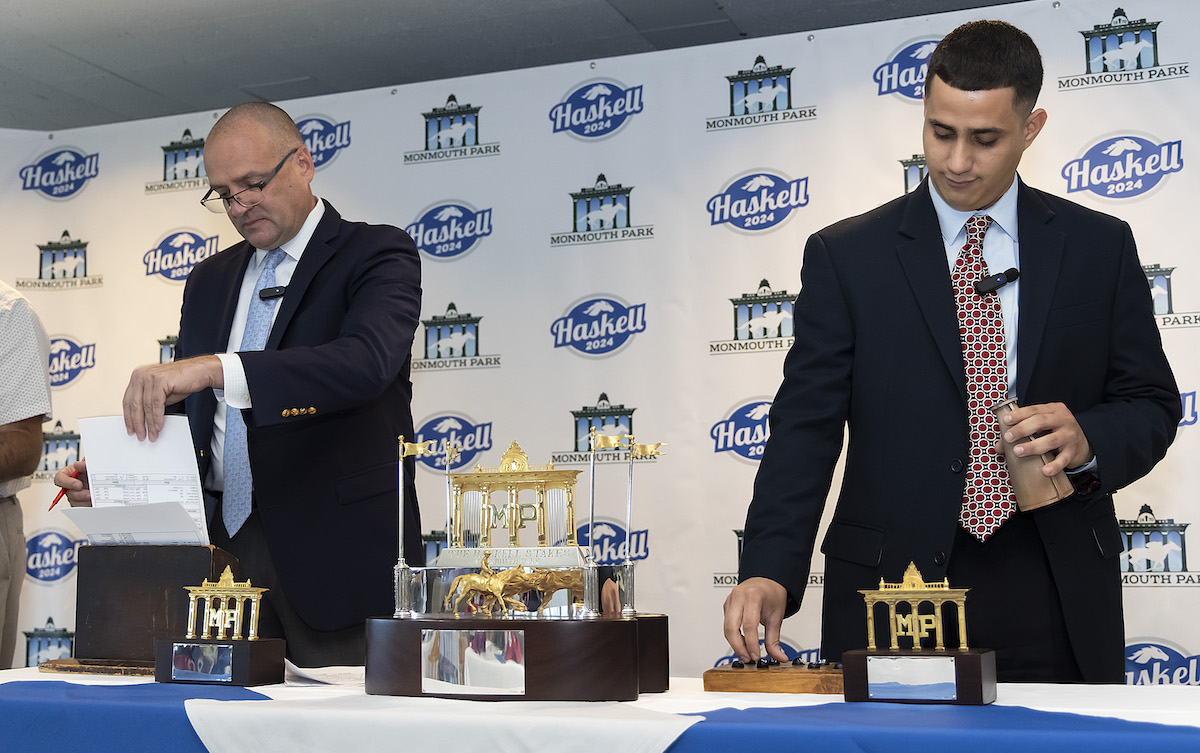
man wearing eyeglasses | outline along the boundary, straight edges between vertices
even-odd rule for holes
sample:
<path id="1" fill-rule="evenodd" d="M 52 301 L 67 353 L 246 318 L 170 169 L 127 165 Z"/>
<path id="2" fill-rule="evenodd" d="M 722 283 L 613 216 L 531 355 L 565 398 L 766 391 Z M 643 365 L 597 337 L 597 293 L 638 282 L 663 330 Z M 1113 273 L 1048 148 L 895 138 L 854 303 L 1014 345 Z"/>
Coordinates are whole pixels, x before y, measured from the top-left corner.
<path id="1" fill-rule="evenodd" d="M 122 403 L 128 432 L 141 439 L 157 440 L 168 407 L 182 402 L 199 456 L 213 543 L 235 554 L 254 585 L 269 588 L 259 634 L 287 639 L 289 657 L 300 666 L 362 665 L 364 618 L 394 611 L 392 570 L 397 558 L 397 435 L 412 437 L 410 353 L 421 304 L 419 256 L 412 238 L 395 227 L 344 221 L 333 207 L 313 195 L 314 161 L 290 115 L 268 103 L 250 103 L 232 108 L 214 126 L 205 143 L 204 162 L 211 189 L 201 201 L 206 208 L 227 215 L 244 241 L 196 265 L 186 282 L 175 362 L 141 367 L 133 372 Z M 409 564 L 424 564 L 412 459 L 405 466 L 405 558 Z M 64 472 L 55 478 L 73 504 L 90 504 L 85 474 L 74 480 Z"/>

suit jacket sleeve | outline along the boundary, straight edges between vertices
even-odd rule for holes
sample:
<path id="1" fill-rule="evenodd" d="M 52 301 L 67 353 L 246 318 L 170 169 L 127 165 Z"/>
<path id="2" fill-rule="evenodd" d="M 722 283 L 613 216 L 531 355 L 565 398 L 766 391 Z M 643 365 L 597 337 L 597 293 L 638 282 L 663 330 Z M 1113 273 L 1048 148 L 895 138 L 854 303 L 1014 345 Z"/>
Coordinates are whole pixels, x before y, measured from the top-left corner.
<path id="1" fill-rule="evenodd" d="M 413 240 L 396 228 L 341 222 L 337 236 L 326 245 L 311 243 L 297 268 L 298 276 L 314 251 L 331 253 L 321 270 L 317 271 L 278 335 L 273 328 L 272 339 L 278 339 L 277 349 L 270 347 L 260 352 L 240 353 L 253 402 L 253 425 L 262 428 L 290 420 L 285 413 L 294 408 L 320 415 L 354 408 L 377 398 L 405 369 L 418 323 L 421 296 L 419 259 Z"/>
<path id="2" fill-rule="evenodd" d="M 1081 361 L 1102 357 L 1107 362 L 1092 370 L 1103 378 L 1102 397 L 1098 403 L 1076 410 L 1076 418 L 1098 459 L 1101 484 L 1098 494 L 1110 494 L 1147 474 L 1164 455 L 1174 437 L 1181 414 L 1181 404 L 1176 384 L 1162 348 L 1152 309 L 1152 301 L 1129 226 L 1121 221 L 1122 240 L 1119 267 L 1112 295 L 1112 310 L 1104 320 L 1107 330 L 1107 341 L 1093 342 L 1068 328 L 1063 331 L 1094 352 L 1076 354 Z"/>
<path id="3" fill-rule="evenodd" d="M 769 419 L 771 431 L 754 485 L 753 498 L 747 516 L 739 578 L 766 577 L 785 586 L 789 595 L 788 614 L 797 610 L 804 591 L 819 524 L 837 460 L 842 450 L 843 427 L 849 412 L 854 345 L 853 321 L 826 243 L 820 234 L 813 234 L 806 245 L 802 269 L 802 288 L 794 308 L 796 340 L 784 362 L 784 379 L 772 405 Z"/>

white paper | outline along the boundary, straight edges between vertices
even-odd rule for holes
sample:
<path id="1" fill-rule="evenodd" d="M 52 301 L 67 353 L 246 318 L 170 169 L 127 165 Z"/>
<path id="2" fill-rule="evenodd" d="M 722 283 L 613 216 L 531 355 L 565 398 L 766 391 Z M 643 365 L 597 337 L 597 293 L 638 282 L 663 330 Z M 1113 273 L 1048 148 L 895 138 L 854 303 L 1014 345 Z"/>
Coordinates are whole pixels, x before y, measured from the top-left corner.
<path id="1" fill-rule="evenodd" d="M 165 416 L 165 424 L 156 441 L 141 441 L 126 433 L 123 416 L 86 417 L 79 420 L 81 443 L 86 452 L 88 480 L 92 498 L 92 508 L 72 508 L 64 511 L 93 544 L 209 544 L 202 491 L 196 463 L 194 448 L 186 416 Z"/>

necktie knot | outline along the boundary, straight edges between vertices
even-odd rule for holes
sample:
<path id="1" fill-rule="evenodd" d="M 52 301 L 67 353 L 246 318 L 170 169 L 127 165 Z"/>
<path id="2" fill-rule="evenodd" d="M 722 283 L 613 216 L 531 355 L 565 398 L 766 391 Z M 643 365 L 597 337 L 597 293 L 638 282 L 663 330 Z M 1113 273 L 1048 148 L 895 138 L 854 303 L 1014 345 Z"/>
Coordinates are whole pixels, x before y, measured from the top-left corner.
<path id="1" fill-rule="evenodd" d="M 985 214 L 977 214 L 971 216 L 966 223 L 968 243 L 975 243 L 982 244 L 982 239 L 993 222 L 993 218 Z"/>

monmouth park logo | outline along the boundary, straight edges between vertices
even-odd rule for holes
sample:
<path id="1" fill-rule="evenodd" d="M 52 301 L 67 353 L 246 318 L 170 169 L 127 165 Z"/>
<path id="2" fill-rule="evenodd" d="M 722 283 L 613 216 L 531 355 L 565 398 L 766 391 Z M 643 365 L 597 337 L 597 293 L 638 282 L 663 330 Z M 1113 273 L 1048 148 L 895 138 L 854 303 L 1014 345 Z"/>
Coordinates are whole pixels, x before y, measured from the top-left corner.
<path id="1" fill-rule="evenodd" d="M 81 344 L 69 337 L 63 336 L 51 337 L 48 371 L 52 387 L 64 387 L 76 379 L 84 371 L 95 366 L 95 344 Z"/>
<path id="2" fill-rule="evenodd" d="M 720 192 L 709 199 L 706 206 L 712 226 L 727 224 L 736 229 L 747 231 L 760 231 L 772 229 L 786 220 L 795 208 L 805 206 L 808 202 L 808 177 L 793 180 L 779 174 L 767 172 L 751 172 L 733 179 Z"/>
<path id="3" fill-rule="evenodd" d="M 492 448 L 492 422 L 475 424 L 472 419 L 463 414 L 446 412 L 431 417 L 416 429 L 416 443 L 436 441 L 436 454 L 417 455 L 417 461 L 436 471 L 443 472 L 447 471 L 446 458 L 446 447 L 458 448 L 458 454 L 449 465 L 450 471 L 469 466 L 479 453 Z"/>
<path id="4" fill-rule="evenodd" d="M 85 539 L 73 540 L 66 534 L 59 531 L 51 530 L 35 535 L 27 541 L 26 573 L 30 578 L 43 583 L 51 583 L 61 580 L 72 572 L 76 567 L 78 547 L 85 544 Z"/>
<path id="5" fill-rule="evenodd" d="M 616 565 L 624 562 L 628 551 L 628 558 L 633 561 L 647 559 L 649 552 L 647 529 L 635 530 L 631 537 L 620 523 L 607 519 L 597 518 L 595 524 L 595 539 L 591 537 L 587 522 L 577 528 L 577 541 L 581 547 L 590 547 L 598 565 Z"/>
<path id="6" fill-rule="evenodd" d="M 203 162 L 203 150 L 205 139 L 194 137 L 190 129 L 185 128 L 180 139 L 161 146 L 162 158 L 162 180 L 145 183 L 145 191 L 146 195 L 193 189 L 208 188 Z"/>
<path id="7" fill-rule="evenodd" d="M 1082 156 L 1065 164 L 1061 174 L 1067 182 L 1067 192 L 1090 191 L 1100 197 L 1123 199 L 1142 195 L 1155 187 L 1169 173 L 1179 172 L 1183 167 L 1181 140 L 1156 144 L 1143 136 L 1121 135 L 1103 139 L 1088 148 Z"/>
<path id="8" fill-rule="evenodd" d="M 757 462 L 762 456 L 770 431 L 768 420 L 772 400 L 756 399 L 745 403 L 732 409 L 727 417 L 713 425 L 709 433 L 714 442 L 714 453 L 731 452 L 747 460 Z"/>
<path id="9" fill-rule="evenodd" d="M 66 199 L 71 197 L 83 188 L 87 181 L 99 175 L 99 153 L 87 155 L 74 148 L 68 147 L 45 154 L 32 164 L 22 167 L 19 172 L 23 190 L 35 190 L 53 199 Z"/>
<path id="10" fill-rule="evenodd" d="M 589 139 L 600 138 L 616 133 L 632 116 L 643 111 L 643 87 L 639 85 L 627 88 L 611 80 L 596 80 L 582 84 L 549 110 L 548 116 L 553 126 L 553 133 L 566 131 L 576 136 Z"/>
<path id="11" fill-rule="evenodd" d="M 1189 392 L 1183 392 L 1180 394 L 1182 411 L 1182 417 L 1178 425 L 1180 427 L 1191 426 L 1197 424 L 1198 418 L 1196 405 L 1197 391 L 1194 390 Z"/>
<path id="12" fill-rule="evenodd" d="M 444 315 L 436 314 L 421 321 L 424 327 L 424 356 L 412 359 L 412 371 L 433 370 L 449 370 L 487 368 L 498 368 L 502 365 L 500 354 L 480 355 L 481 324 L 482 316 L 459 311 L 454 302 L 449 302 Z"/>
<path id="13" fill-rule="evenodd" d="M 791 78 L 794 68 L 767 64 L 764 56 L 758 55 L 750 69 L 743 69 L 725 76 L 728 86 L 728 115 L 705 118 L 705 132 L 761 126 L 784 122 L 797 122 L 816 119 L 818 109 L 814 106 L 795 106 L 793 100 L 794 93 Z"/>
<path id="14" fill-rule="evenodd" d="M 447 260 L 465 255 L 476 246 L 480 239 L 492 234 L 492 209 L 477 210 L 465 202 L 448 201 L 426 208 L 416 221 L 405 228 L 420 250 L 434 259 Z"/>
<path id="15" fill-rule="evenodd" d="M 1185 62 L 1164 64 L 1160 61 L 1159 36 L 1160 21 L 1149 21 L 1145 18 L 1130 19 L 1122 8 L 1116 8 L 1109 23 L 1096 24 L 1090 29 L 1078 30 L 1084 39 L 1083 73 L 1058 77 L 1058 91 L 1065 91 L 1115 85 L 1122 85 L 1189 77 L 1189 64 Z"/>
<path id="16" fill-rule="evenodd" d="M 820 652 L 818 648 L 810 649 L 797 649 L 790 645 L 794 642 L 791 638 L 781 637 L 780 646 L 789 661 L 799 658 L 804 662 L 812 663 L 820 660 Z M 718 667 L 728 665 L 738 658 L 735 654 L 728 654 L 717 659 L 713 666 Z M 765 640 L 759 638 L 760 656 L 766 657 Z"/>
<path id="17" fill-rule="evenodd" d="M 483 157 L 499 156 L 501 148 L 500 142 L 480 143 L 481 119 L 481 106 L 473 105 L 468 102 L 460 103 L 452 92 L 443 107 L 433 106 L 430 111 L 422 113 L 424 120 L 424 149 L 405 152 L 403 159 L 405 165 L 426 162 L 436 162 Z"/>
<path id="18" fill-rule="evenodd" d="M 909 99 L 919 101 L 923 99 L 924 88 L 928 67 L 928 60 L 941 38 L 916 41 L 904 47 L 894 54 L 890 60 L 877 67 L 873 74 L 873 79 L 876 83 L 878 96 L 897 94 Z"/>
<path id="19" fill-rule="evenodd" d="M 550 328 L 555 348 L 567 347 L 584 356 L 607 356 L 621 349 L 635 334 L 646 331 L 645 304 L 628 305 L 619 299 L 611 296 L 598 296 L 585 299 L 573 304 L 565 314 L 553 322 Z"/>
<path id="20" fill-rule="evenodd" d="M 315 168 L 319 169 L 332 162 L 342 149 L 349 147 L 351 143 L 350 129 L 351 121 L 335 122 L 323 116 L 314 115 L 297 120 L 296 125 L 304 141 L 312 156 Z"/>
<path id="21" fill-rule="evenodd" d="M 1159 685 L 1164 684 L 1187 685 L 1200 685 L 1200 656 L 1194 655 L 1188 656 L 1180 649 L 1158 639 L 1128 642 L 1125 651 L 1125 663 L 1126 685 Z"/>
<path id="22" fill-rule="evenodd" d="M 166 279 L 173 281 L 184 281 L 197 263 L 219 252 L 218 236 L 205 237 L 200 232 L 186 228 L 170 232 L 159 240 L 155 247 L 145 253 L 143 261 L 147 278 L 156 274 Z"/>

